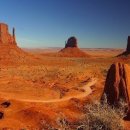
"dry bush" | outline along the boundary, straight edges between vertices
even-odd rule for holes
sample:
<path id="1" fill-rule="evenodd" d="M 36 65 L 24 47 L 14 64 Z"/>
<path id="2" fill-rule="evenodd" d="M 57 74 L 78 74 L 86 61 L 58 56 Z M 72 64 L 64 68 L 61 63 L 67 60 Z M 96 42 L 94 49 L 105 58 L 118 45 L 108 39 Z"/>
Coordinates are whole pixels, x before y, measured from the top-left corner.
<path id="1" fill-rule="evenodd" d="M 126 115 L 125 111 L 126 109 L 126 103 L 124 101 L 120 101 L 118 105 L 118 107 L 114 107 L 113 105 L 113 107 L 107 104 L 107 103 L 106 99 L 103 103 L 98 102 L 94 102 L 96 103 L 86 105 L 86 108 L 87 112 L 85 116 L 85 118 L 82 122 L 82 126 L 81 124 L 78 128 L 81 130 L 124 130 L 123 119 Z"/>
<path id="2" fill-rule="evenodd" d="M 70 122 L 67 122 L 66 118 L 60 118 L 59 116 L 58 123 L 59 129 L 57 130 L 123 130 L 125 129 L 123 123 L 123 119 L 126 115 L 125 111 L 127 106 L 126 107 L 126 103 L 124 101 L 120 101 L 118 105 L 118 107 L 113 107 L 107 104 L 107 102 L 105 101 L 102 103 L 101 103 L 97 101 L 91 104 L 87 104 L 85 107 L 86 111 L 85 116 L 79 118 L 82 118 L 75 124 L 71 124 Z M 74 127 L 73 128 L 70 126 L 74 126 Z M 73 125 L 77 125 L 75 126 Z"/>
<path id="3" fill-rule="evenodd" d="M 57 121 L 56 121 L 58 126 L 58 130 L 70 130 L 69 122 L 68 121 L 63 113 L 60 113 L 58 119 L 57 117 Z"/>

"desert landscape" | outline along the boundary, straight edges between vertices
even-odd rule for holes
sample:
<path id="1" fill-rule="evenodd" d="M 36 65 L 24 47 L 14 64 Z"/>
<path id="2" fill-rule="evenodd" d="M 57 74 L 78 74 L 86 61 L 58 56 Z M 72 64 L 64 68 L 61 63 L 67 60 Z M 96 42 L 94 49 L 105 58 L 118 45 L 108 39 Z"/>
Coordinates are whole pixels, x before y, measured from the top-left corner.
<path id="1" fill-rule="evenodd" d="M 77 41 L 76 37 L 70 37 L 67 41 L 65 47 L 61 48 L 54 48 L 32 49 L 20 48 L 17 43 L 14 28 L 11 36 L 8 31 L 8 25 L 1 23 L 0 26 L 0 34 L 1 32 L 0 43 L 0 129 L 5 130 L 77 130 L 88 130 L 86 122 L 87 108 L 86 106 L 96 101 L 100 102 L 104 92 L 108 95 L 107 99 L 109 105 L 115 105 L 122 97 L 129 106 L 129 69 L 130 59 L 128 58 L 130 53 L 129 44 L 130 46 L 130 37 L 128 37 L 127 46 L 126 51 L 122 49 L 104 49 L 106 48 L 91 49 L 79 48 L 80 45 Z M 129 118 L 129 113 L 127 110 L 127 115 L 121 119 L 122 125 L 124 129 L 129 129 L 130 125 Z"/>
<path id="2" fill-rule="evenodd" d="M 129 27 L 130 21 L 130 1 L 114 0 L 98 0 L 93 1 L 89 0 L 24 0 L 20 1 L 16 0 L 1 0 L 0 7 L 0 130 L 130 130 L 130 25 Z"/>

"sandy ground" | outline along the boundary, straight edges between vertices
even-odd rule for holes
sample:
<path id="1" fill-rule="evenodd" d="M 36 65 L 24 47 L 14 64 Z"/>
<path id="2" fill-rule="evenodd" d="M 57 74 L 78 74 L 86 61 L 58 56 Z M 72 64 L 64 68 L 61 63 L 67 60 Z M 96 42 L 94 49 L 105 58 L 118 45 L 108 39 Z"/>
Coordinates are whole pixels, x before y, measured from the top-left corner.
<path id="1" fill-rule="evenodd" d="M 25 129 L 30 130 L 36 130 L 34 129 L 42 130 L 43 128 L 47 129 L 48 125 L 55 126 L 57 118 L 62 114 L 66 116 L 69 120 L 73 122 L 80 119 L 78 118 L 83 114 L 79 107 L 81 102 L 88 102 L 92 100 L 99 100 L 101 96 L 104 86 L 106 76 L 109 66 L 114 62 L 118 62 L 118 61 L 130 64 L 130 60 L 125 58 L 120 58 L 114 57 L 123 52 L 123 49 L 83 49 L 81 50 L 87 53 L 92 56 L 88 58 L 60 57 L 54 55 L 61 48 L 48 48 L 46 49 L 23 49 L 27 52 L 34 56 L 38 60 L 29 60 L 30 63 L 26 63 L 26 62 L 18 64 L 6 64 L 0 63 L 0 111 L 4 113 L 4 117 L 0 121 L 0 129 L 6 129 L 21 130 Z M 6 108 L 1 104 L 6 101 L 12 104 Z M 129 122 L 126 122 L 126 126 L 129 127 Z"/>

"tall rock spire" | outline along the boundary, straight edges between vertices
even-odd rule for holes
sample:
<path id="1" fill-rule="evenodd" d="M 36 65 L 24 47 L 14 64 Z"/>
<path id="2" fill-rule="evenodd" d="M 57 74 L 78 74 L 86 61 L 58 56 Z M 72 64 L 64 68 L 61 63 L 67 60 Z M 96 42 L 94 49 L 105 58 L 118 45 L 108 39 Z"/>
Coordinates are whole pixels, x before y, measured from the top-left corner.
<path id="1" fill-rule="evenodd" d="M 15 28 L 13 26 L 13 32 L 12 30 L 13 35 L 12 33 L 13 37 L 15 42 Z"/>
<path id="2" fill-rule="evenodd" d="M 118 55 L 117 56 L 117 57 L 122 56 L 129 56 L 130 54 L 130 36 L 128 36 L 127 41 L 127 45 L 126 50 L 122 53 Z"/>
<path id="3" fill-rule="evenodd" d="M 128 36 L 127 42 L 127 46 L 126 50 L 129 54 L 130 52 L 130 36 Z"/>
<path id="4" fill-rule="evenodd" d="M 17 45 L 15 35 L 15 28 L 13 28 L 12 33 L 11 35 L 8 30 L 8 25 L 3 23 L 0 23 L 0 41 L 1 45 Z"/>

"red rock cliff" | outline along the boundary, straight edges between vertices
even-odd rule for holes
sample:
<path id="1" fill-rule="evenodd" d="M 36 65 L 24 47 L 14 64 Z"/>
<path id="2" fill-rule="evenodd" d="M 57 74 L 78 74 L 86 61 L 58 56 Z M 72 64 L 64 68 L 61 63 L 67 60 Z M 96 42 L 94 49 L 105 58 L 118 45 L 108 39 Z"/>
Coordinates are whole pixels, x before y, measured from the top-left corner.
<path id="1" fill-rule="evenodd" d="M 130 68 L 127 64 L 119 63 L 115 63 L 114 65 L 113 63 L 108 71 L 107 77 L 106 79 L 105 86 L 103 94 L 106 94 L 108 103 L 111 105 L 115 105 L 119 103 L 118 102 L 122 99 L 129 105 L 130 99 Z"/>
<path id="2" fill-rule="evenodd" d="M 12 33 L 14 34 L 11 35 L 8 30 L 8 25 L 4 24 L 5 23 L 0 23 L 0 44 L 5 45 L 9 44 L 10 45 L 16 45 L 15 36 L 15 30 L 13 27 L 13 32 Z"/>
<path id="3" fill-rule="evenodd" d="M 129 54 L 130 52 L 130 36 L 128 36 L 127 42 L 127 46 L 126 50 Z"/>

